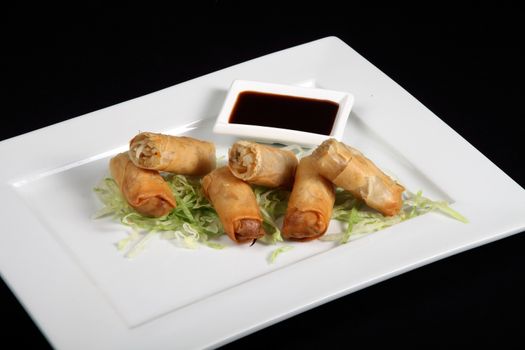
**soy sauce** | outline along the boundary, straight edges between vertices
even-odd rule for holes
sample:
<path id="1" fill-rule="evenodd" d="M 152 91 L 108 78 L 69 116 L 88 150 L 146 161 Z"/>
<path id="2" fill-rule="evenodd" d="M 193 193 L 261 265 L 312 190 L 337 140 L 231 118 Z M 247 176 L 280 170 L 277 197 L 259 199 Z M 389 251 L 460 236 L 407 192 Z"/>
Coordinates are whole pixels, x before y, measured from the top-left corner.
<path id="1" fill-rule="evenodd" d="M 276 94 L 248 91 L 244 91 L 239 94 L 229 119 L 229 123 L 254 125 L 290 129 L 319 134 L 330 135 L 339 108 L 339 104 L 333 101 Z"/>

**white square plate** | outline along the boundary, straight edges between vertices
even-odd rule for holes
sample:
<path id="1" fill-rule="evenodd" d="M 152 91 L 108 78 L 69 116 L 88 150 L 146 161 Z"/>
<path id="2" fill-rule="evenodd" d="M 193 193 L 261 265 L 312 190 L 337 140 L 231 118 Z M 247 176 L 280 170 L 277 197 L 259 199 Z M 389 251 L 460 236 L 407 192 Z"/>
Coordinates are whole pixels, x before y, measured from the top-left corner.
<path id="1" fill-rule="evenodd" d="M 525 228 L 525 191 L 413 97 L 339 39 L 330 37 L 243 63 L 160 91 L 0 143 L 0 163 L 11 165 L 1 169 L 0 182 L 2 233 L 0 237 L 0 272 L 55 348 L 139 349 L 174 348 L 199 348 L 220 345 L 320 304 L 449 255 L 513 234 Z M 275 265 L 267 264 L 266 257 L 272 248 L 263 246 L 232 246 L 220 251 L 204 248 L 193 251 L 183 250 L 161 240 L 154 240 L 143 253 L 133 260 L 124 259 L 113 244 L 125 235 L 125 228 L 108 220 L 92 220 L 91 216 L 100 206 L 91 189 L 107 174 L 108 157 L 124 149 L 132 135 L 144 130 L 187 135 L 215 141 L 222 155 L 235 138 L 213 134 L 211 129 L 231 83 L 237 79 L 304 85 L 352 92 L 356 100 L 342 140 L 361 150 L 382 168 L 394 175 L 411 190 L 422 190 L 430 198 L 447 200 L 471 221 L 468 225 L 437 214 L 428 214 L 341 246 L 319 241 L 294 245 L 295 249 L 279 257 Z"/>

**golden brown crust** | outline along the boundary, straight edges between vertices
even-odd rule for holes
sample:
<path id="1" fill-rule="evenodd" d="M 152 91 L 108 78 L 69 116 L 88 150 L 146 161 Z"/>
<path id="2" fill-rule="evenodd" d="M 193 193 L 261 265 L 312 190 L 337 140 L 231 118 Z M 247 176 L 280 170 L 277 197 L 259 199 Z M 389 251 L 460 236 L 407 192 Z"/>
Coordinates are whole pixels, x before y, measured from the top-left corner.
<path id="1" fill-rule="evenodd" d="M 183 136 L 174 136 L 148 132 L 144 132 L 135 136 L 130 142 L 129 156 L 135 165 L 142 168 L 154 170 L 170 172 L 183 175 L 194 175 L 198 176 L 207 174 L 216 167 L 216 160 L 215 147 L 213 143 Z"/>
<path id="2" fill-rule="evenodd" d="M 328 180 L 319 175 L 314 165 L 315 161 L 310 155 L 301 159 L 298 166 L 292 191 L 290 196 L 286 213 L 284 220 L 282 232 L 285 238 L 303 241 L 315 239 L 323 235 L 326 231 L 330 221 L 335 198 L 335 194 L 333 186 Z"/>
<path id="3" fill-rule="evenodd" d="M 160 217 L 169 213 L 172 209 L 176 207 L 176 202 L 172 192 L 169 186 L 161 176 L 155 171 L 143 169 L 136 167 L 130 160 L 127 153 L 122 153 L 117 155 L 110 160 L 110 171 L 112 176 L 119 187 L 124 197 L 131 206 L 138 212 L 145 216 Z"/>
<path id="4" fill-rule="evenodd" d="M 402 194 L 405 189 L 380 170 L 376 165 L 357 150 L 334 139 L 329 139 L 321 144 L 312 154 L 316 161 L 315 165 L 320 174 L 328 179 L 338 186 L 350 192 L 356 197 L 363 200 L 367 205 L 379 211 L 385 215 L 394 215 L 398 213 L 402 206 Z"/>
<path id="5" fill-rule="evenodd" d="M 298 162 L 296 157 L 293 152 L 262 144 L 241 140 L 232 145 L 229 151 L 229 158 L 228 165 L 233 175 L 249 183 L 273 188 L 278 187 L 283 187 L 290 188 L 293 183 L 293 179 Z"/>
<path id="6" fill-rule="evenodd" d="M 262 225 L 262 219 L 256 199 L 252 189 L 250 185 L 232 175 L 228 167 L 221 167 L 211 172 L 202 179 L 202 185 L 204 193 L 210 201 L 218 214 L 225 231 L 233 241 L 241 243 L 251 241 L 261 237 L 265 234 Z"/>

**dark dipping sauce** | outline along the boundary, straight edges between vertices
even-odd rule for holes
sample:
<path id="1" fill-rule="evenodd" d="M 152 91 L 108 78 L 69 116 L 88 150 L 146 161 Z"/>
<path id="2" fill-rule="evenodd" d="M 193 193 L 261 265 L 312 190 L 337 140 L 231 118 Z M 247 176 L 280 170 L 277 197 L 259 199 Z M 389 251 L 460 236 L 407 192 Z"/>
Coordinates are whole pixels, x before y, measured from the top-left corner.
<path id="1" fill-rule="evenodd" d="M 244 91 L 239 94 L 229 119 L 229 123 L 255 125 L 295 130 L 326 135 L 330 135 L 339 108 L 339 104 L 333 101 L 276 94 L 251 91 Z"/>

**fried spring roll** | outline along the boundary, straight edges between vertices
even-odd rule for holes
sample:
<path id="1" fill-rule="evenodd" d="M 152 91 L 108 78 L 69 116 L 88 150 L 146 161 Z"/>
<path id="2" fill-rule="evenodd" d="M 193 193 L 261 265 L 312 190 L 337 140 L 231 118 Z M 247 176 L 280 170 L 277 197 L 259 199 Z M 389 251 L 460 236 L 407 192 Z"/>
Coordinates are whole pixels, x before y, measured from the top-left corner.
<path id="1" fill-rule="evenodd" d="M 385 215 L 391 216 L 397 214 L 400 210 L 402 206 L 402 193 L 406 189 L 381 171 L 375 164 L 364 156 L 361 152 L 334 139 L 329 139 L 321 144 L 312 154 L 316 161 L 316 166 L 319 173 L 331 181 L 336 185 L 351 192 L 354 196 L 363 200 L 368 206 L 377 210 Z"/>
<path id="2" fill-rule="evenodd" d="M 319 175 L 315 167 L 315 161 L 312 156 L 308 156 L 301 159 L 295 176 L 295 180 L 289 200 L 282 231 L 284 238 L 306 241 L 318 238 L 326 232 L 331 218 L 333 206 L 335 201 L 335 194 L 334 187 L 331 182 Z"/>
<path id="3" fill-rule="evenodd" d="M 250 185 L 232 175 L 230 171 L 227 167 L 221 167 L 211 172 L 203 178 L 202 183 L 204 193 L 210 201 L 218 214 L 225 231 L 232 240 L 240 243 L 252 241 L 263 236 L 265 233 L 262 227 L 263 220 L 256 199 L 255 195 Z"/>
<path id="4" fill-rule="evenodd" d="M 110 172 L 120 189 L 127 202 L 138 212 L 145 216 L 160 217 L 169 213 L 172 209 L 176 207 L 176 202 L 172 192 L 169 186 L 158 172 L 139 168 L 134 165 L 130 160 L 127 153 L 121 153 L 110 159 Z"/>
<path id="5" fill-rule="evenodd" d="M 270 187 L 291 187 L 298 161 L 293 152 L 266 145 L 259 144 L 247 141 L 238 141 L 233 145 L 229 151 L 229 160 L 228 165 L 233 175 L 252 184 Z"/>
<path id="6" fill-rule="evenodd" d="M 147 169 L 170 172 L 183 175 L 204 175 L 208 173 L 216 167 L 216 162 L 215 147 L 213 143 L 196 139 L 189 137 L 181 137 L 148 132 L 144 132 L 135 136 L 130 142 L 129 154 L 130 158 L 136 166 Z"/>

